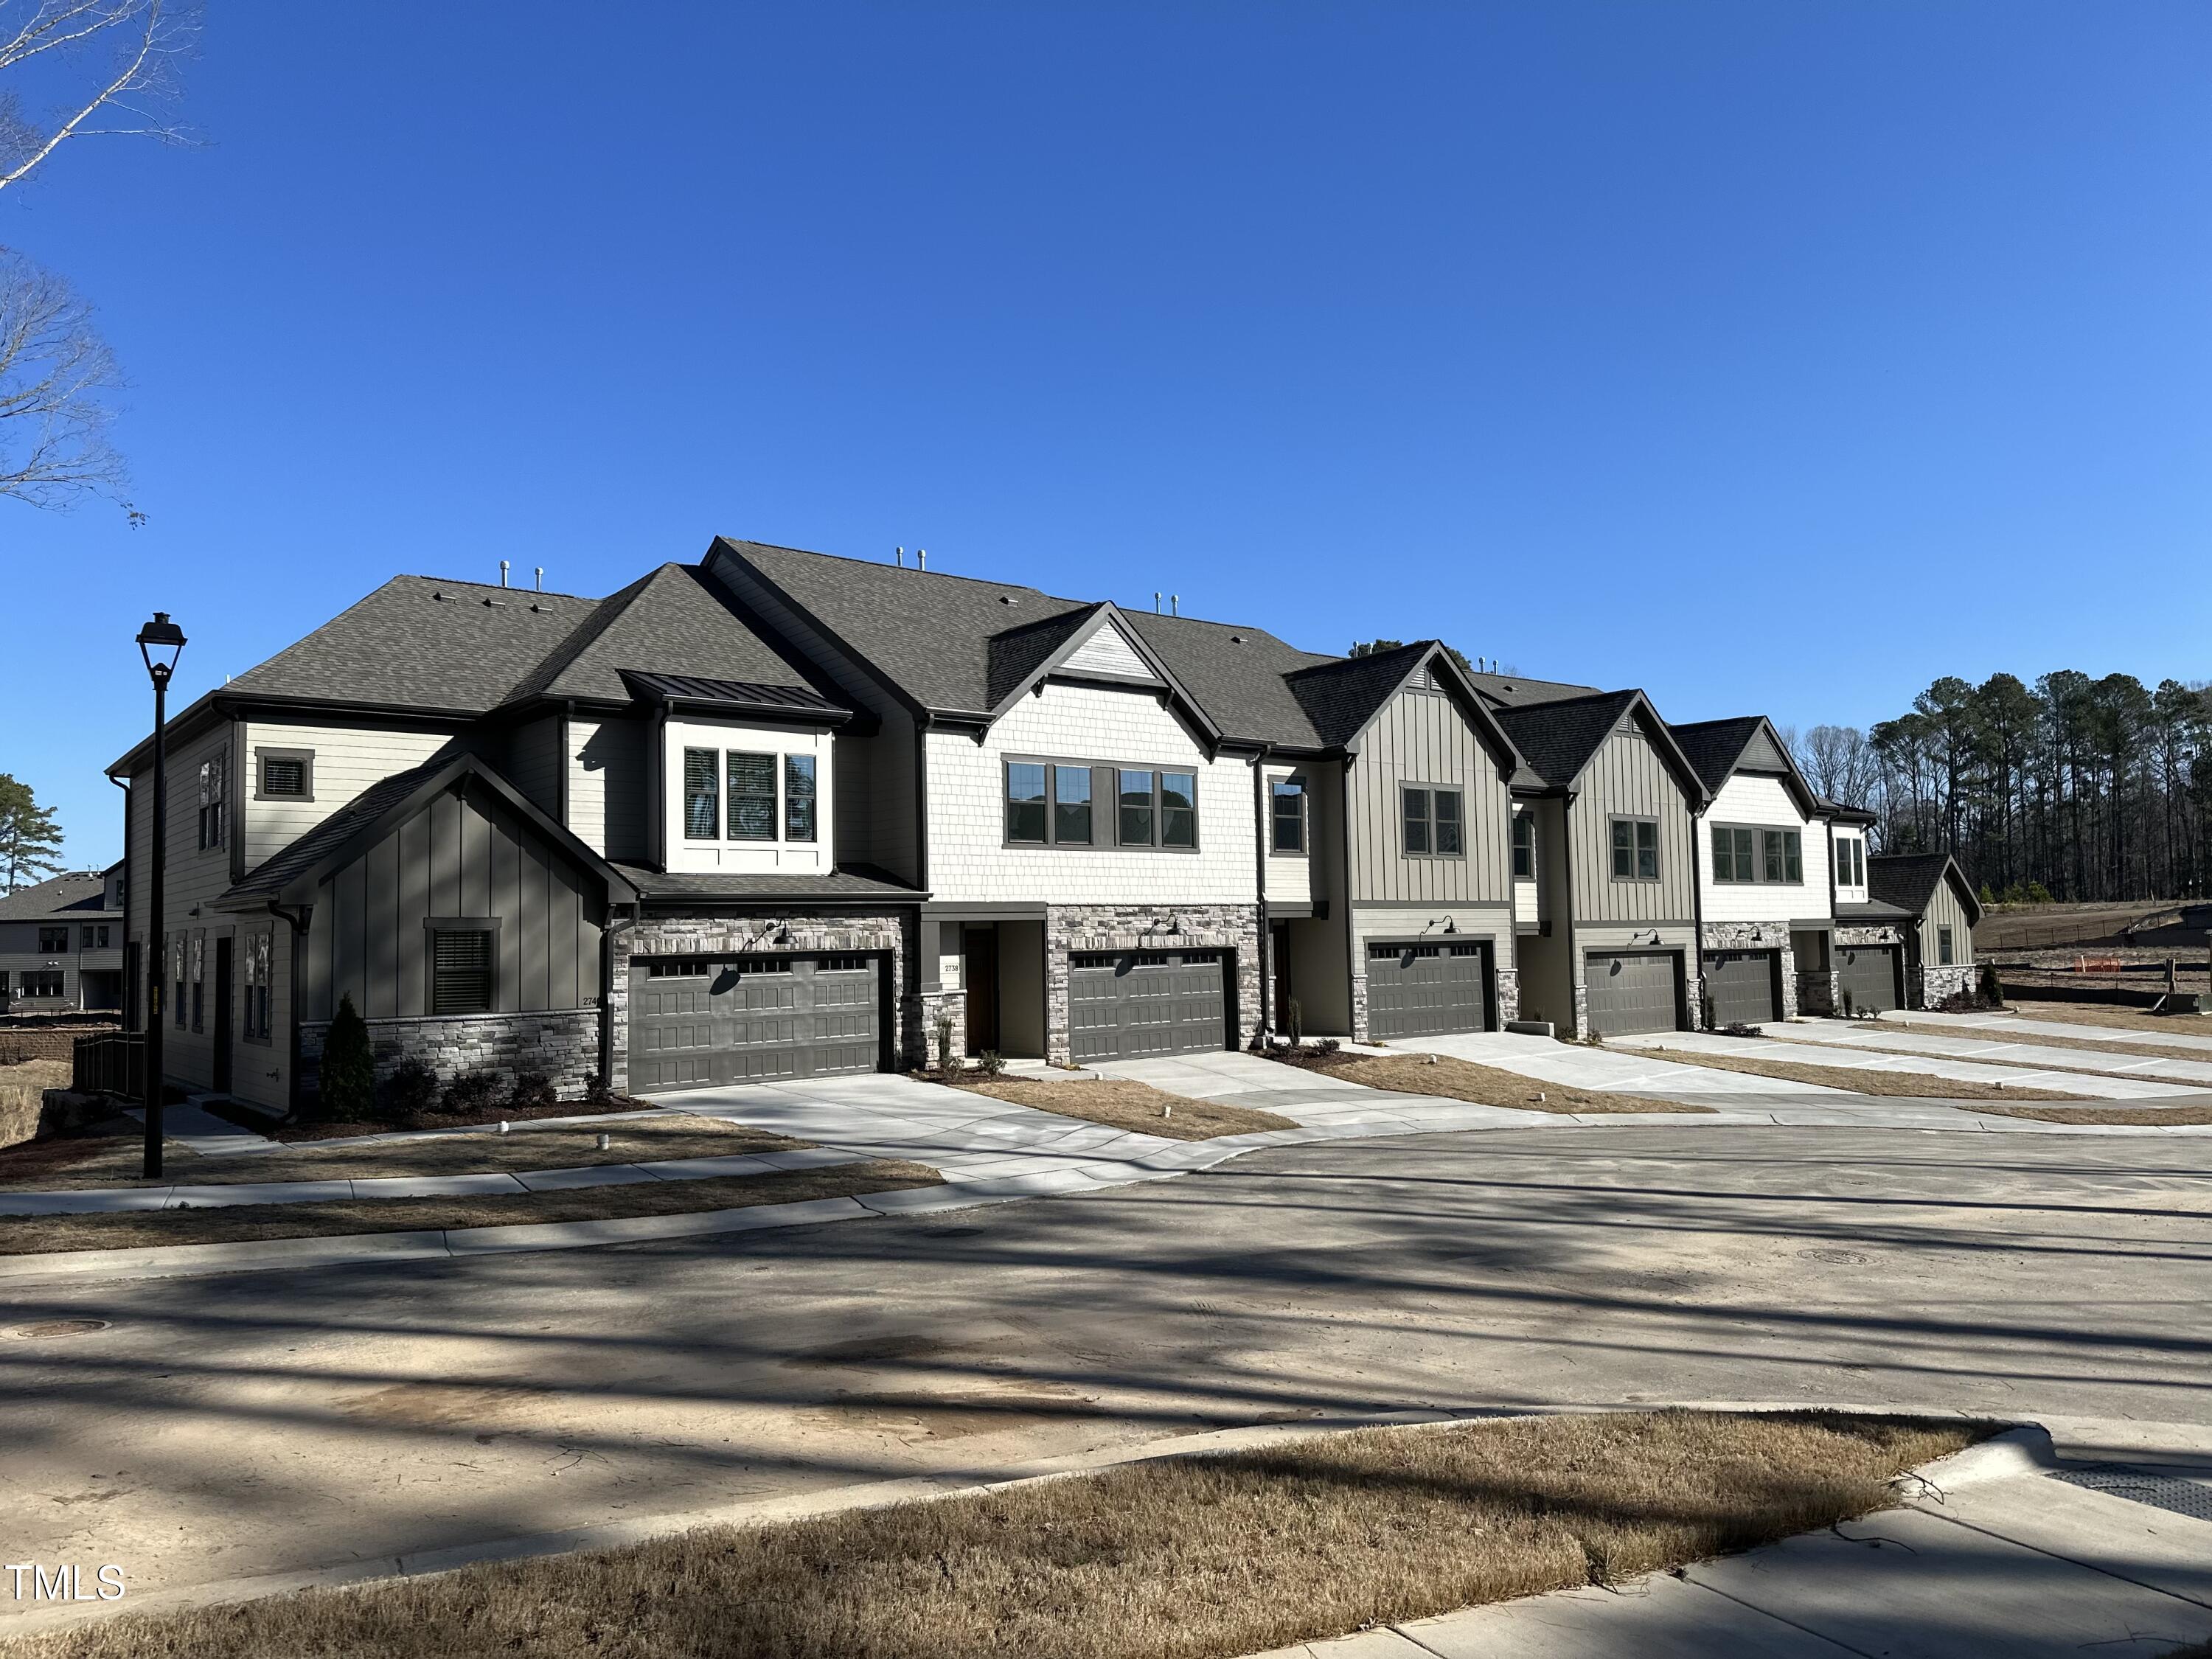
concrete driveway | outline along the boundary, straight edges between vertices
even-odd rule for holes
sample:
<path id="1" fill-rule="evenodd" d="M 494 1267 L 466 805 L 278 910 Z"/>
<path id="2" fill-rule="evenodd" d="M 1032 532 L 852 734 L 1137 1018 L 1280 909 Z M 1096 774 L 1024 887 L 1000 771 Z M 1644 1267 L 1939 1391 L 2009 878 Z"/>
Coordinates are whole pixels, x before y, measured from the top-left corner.
<path id="1" fill-rule="evenodd" d="M 2033 1014 L 1992 1013 L 1950 1014 L 1929 1011 L 1893 1011 L 1880 1016 L 1885 1024 L 1920 1025 L 1940 1030 L 1997 1032 L 2025 1037 L 2058 1037 L 2174 1048 L 2202 1054 L 2212 1054 L 2212 1018 L 2203 1017 L 2174 1017 L 2171 1030 L 2100 1026 L 2063 1020 L 2036 1018 Z"/>
<path id="2" fill-rule="evenodd" d="M 1849 1021 L 1823 1018 L 1764 1024 L 1758 1028 L 1769 1038 L 1852 1049 L 1893 1051 L 1974 1062 L 2002 1064 L 2010 1067 L 2042 1066 L 2147 1079 L 2196 1090 L 2212 1089 L 2212 1054 L 2200 1056 L 2183 1049 L 2165 1057 L 2100 1052 L 2026 1039 L 1923 1030 L 1887 1021 Z"/>
<path id="3" fill-rule="evenodd" d="M 1638 1123 L 1279 1146 L 1188 1178 L 963 1212 L 599 1250 L 162 1282 L 0 1288 L 0 1523 L 15 1559 L 118 1561 L 141 1588 L 174 1586 L 474 1542 L 907 1474 L 998 1469 L 1021 1460 L 1310 1413 L 1707 1399 L 1803 1400 L 2212 1423 L 2212 1176 L 2189 1139 L 1932 1133 Z"/>
<path id="4" fill-rule="evenodd" d="M 1672 1032 L 1634 1035 L 1610 1039 L 1615 1046 L 1651 1052 L 1703 1053 L 1842 1070 L 1912 1074 L 1981 1085 L 2002 1084 L 2022 1088 L 2060 1092 L 2081 1098 L 2154 1103 L 2179 1103 L 2204 1094 L 2202 1084 L 2163 1082 L 2143 1077 L 2036 1069 L 1926 1053 L 1905 1055 L 1843 1044 L 1790 1041 L 1799 1028 L 1784 1024 L 1768 1029 L 1789 1036 L 1739 1037 L 1716 1032 Z"/>

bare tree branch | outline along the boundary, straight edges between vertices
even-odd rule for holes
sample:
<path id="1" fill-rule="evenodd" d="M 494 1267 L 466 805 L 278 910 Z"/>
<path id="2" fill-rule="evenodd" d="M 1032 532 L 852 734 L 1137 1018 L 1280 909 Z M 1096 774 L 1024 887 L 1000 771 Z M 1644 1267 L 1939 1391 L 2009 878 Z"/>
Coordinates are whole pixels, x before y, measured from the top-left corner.
<path id="1" fill-rule="evenodd" d="M 52 107 L 42 113 L 27 113 L 25 94 L 14 84 L 0 94 L 0 191 L 22 181 L 72 137 L 125 134 L 177 142 L 185 137 L 183 128 L 162 120 L 157 112 L 175 94 L 174 66 L 197 38 L 195 15 L 173 0 L 0 0 L 0 73 L 12 82 L 51 82 Z M 75 84 L 74 60 L 103 52 L 110 53 L 90 85 Z M 119 128 L 88 125 L 110 106 L 126 111 L 147 125 Z M 55 54 L 51 65 L 34 61 Z"/>
<path id="2" fill-rule="evenodd" d="M 112 359 L 91 323 L 89 310 L 63 281 L 18 255 L 0 252 L 0 495 L 44 507 L 58 507 L 86 493 L 117 495 L 125 482 L 122 464 L 106 440 L 111 412 L 101 398 L 119 385 Z"/>

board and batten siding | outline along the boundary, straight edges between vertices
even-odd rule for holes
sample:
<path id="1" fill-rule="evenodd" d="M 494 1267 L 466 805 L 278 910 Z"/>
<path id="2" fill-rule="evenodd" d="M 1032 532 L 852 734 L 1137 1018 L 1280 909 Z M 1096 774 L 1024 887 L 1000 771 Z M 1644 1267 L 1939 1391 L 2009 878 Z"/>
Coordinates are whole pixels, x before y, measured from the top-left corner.
<path id="1" fill-rule="evenodd" d="M 1931 968 L 1941 966 L 1938 927 L 1947 926 L 1953 928 L 1954 935 L 1954 965 L 1971 965 L 1974 961 L 1972 929 L 1965 908 L 1948 878 L 1939 878 L 1918 927 L 1921 966 Z"/>
<path id="2" fill-rule="evenodd" d="M 451 732 L 264 722 L 242 722 L 244 760 L 240 769 L 240 818 L 245 836 L 244 867 L 249 872 L 382 779 L 421 765 L 455 740 Z M 309 750 L 313 755 L 309 798 L 257 799 L 259 750 Z M 172 763 L 172 799 L 174 803 L 176 773 Z"/>
<path id="3" fill-rule="evenodd" d="M 1510 793 L 1494 762 L 1455 703 L 1448 696 L 1408 688 L 1391 700 L 1367 728 L 1348 773 L 1350 822 L 1346 843 L 1352 901 L 1510 902 Z M 1464 793 L 1463 857 L 1405 856 L 1401 843 L 1400 787 L 1407 784 L 1458 787 Z"/>
<path id="4" fill-rule="evenodd" d="M 365 1018 L 419 1017 L 429 1014 L 427 920 L 434 917 L 499 917 L 495 1012 L 530 1012 L 595 1006 L 599 1000 L 599 899 L 580 874 L 507 811 L 448 789 L 321 884 L 307 938 L 302 1014 L 309 1021 L 328 1020 L 344 994 Z"/>
<path id="5" fill-rule="evenodd" d="M 651 722 L 627 717 L 593 719 L 579 716 L 568 721 L 569 807 L 568 828 L 594 851 L 609 859 L 642 863 L 652 860 L 650 797 L 652 788 Z"/>
<path id="6" fill-rule="evenodd" d="M 1251 769 L 1243 758 L 1211 761 L 1181 721 L 1149 690 L 1048 682 L 1040 695 L 1026 696 L 977 741 L 966 733 L 932 731 L 927 736 L 930 890 L 937 901 L 1054 902 L 1066 904 L 1250 904 L 1256 902 Z M 1198 777 L 1198 849 L 1192 853 L 1155 848 L 1010 847 L 1005 844 L 1003 764 L 1008 757 L 1188 771 Z M 1095 814 L 1111 803 L 1094 802 Z"/>
<path id="7" fill-rule="evenodd" d="M 1649 922 L 1686 921 L 1693 917 L 1696 874 L 1692 859 L 1692 821 L 1683 789 L 1632 714 L 1628 715 L 1597 750 L 1576 781 L 1578 793 L 1569 812 L 1575 922 Z M 1617 880 L 1613 878 L 1610 822 L 1614 816 L 1654 819 L 1659 825 L 1660 880 Z"/>
<path id="8" fill-rule="evenodd" d="M 1827 840 L 1823 820 L 1806 820 L 1783 781 L 1775 776 L 1736 773 L 1722 786 L 1698 826 L 1703 919 L 1706 923 L 1773 921 L 1826 918 L 1830 913 Z M 1795 830 L 1802 836 L 1802 883 L 1719 883 L 1713 878 L 1712 831 L 1717 825 Z"/>

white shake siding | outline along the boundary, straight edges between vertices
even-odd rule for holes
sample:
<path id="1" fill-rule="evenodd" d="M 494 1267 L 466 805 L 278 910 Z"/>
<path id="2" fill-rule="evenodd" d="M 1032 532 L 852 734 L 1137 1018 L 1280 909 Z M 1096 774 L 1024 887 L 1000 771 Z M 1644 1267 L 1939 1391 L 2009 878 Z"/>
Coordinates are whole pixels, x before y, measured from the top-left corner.
<path id="1" fill-rule="evenodd" d="M 249 872 L 383 779 L 422 764 L 453 740 L 451 734 L 434 731 L 364 729 L 255 721 L 242 725 L 244 757 L 236 793 L 245 840 L 245 867 Z M 259 770 L 255 751 L 263 749 L 312 750 L 312 799 L 255 799 Z M 173 762 L 171 798 L 175 802 L 177 776 Z"/>
<path id="2" fill-rule="evenodd" d="M 649 842 L 651 757 L 648 750 L 650 725 L 630 719 L 593 720 L 577 716 L 569 721 L 569 830 L 594 851 L 611 859 L 643 860 L 653 855 Z"/>
<path id="3" fill-rule="evenodd" d="M 1823 822 L 1805 820 L 1782 781 L 1772 776 L 1739 774 L 1729 778 L 1697 826 L 1703 920 L 1707 923 L 1774 921 L 1823 917 L 1829 914 L 1828 847 Z M 1801 833 L 1803 880 L 1799 884 L 1718 883 L 1712 878 L 1711 832 L 1716 824 L 1795 830 Z"/>
<path id="4" fill-rule="evenodd" d="M 1227 759 L 1212 763 L 1177 719 L 1150 692 L 1053 683 L 1040 696 L 1026 696 L 977 742 L 969 735 L 933 731 L 927 734 L 929 871 L 933 895 L 938 902 L 1024 902 L 1067 904 L 1249 904 L 1255 902 L 1251 770 L 1245 761 Z M 1187 770 L 1198 775 L 1198 849 L 1195 853 L 1092 848 L 1007 847 L 1004 842 L 1002 763 L 1007 757 Z M 1109 803 L 1094 804 L 1101 821 Z"/>

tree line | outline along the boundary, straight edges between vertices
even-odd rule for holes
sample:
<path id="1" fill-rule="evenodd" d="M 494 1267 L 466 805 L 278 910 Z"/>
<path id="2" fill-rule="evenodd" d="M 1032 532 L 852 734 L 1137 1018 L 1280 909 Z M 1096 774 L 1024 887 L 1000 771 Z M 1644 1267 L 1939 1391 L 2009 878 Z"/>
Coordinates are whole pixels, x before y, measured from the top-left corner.
<path id="1" fill-rule="evenodd" d="M 1877 814 L 1876 841 L 1886 853 L 1949 851 L 1975 884 L 1998 898 L 2076 902 L 2198 896 L 2212 890 L 2212 687 L 2166 678 L 2153 690 L 2130 674 L 2088 675 L 2068 669 L 2042 675 L 2031 685 L 2011 673 L 1996 673 L 1978 686 L 1954 676 L 1939 678 L 1914 699 L 1911 710 L 1868 728 L 1819 725 L 1792 743 L 1798 762 L 1816 790 Z"/>

